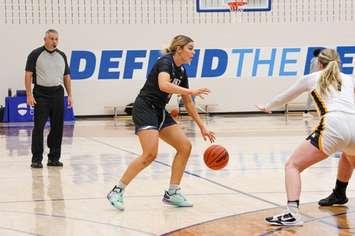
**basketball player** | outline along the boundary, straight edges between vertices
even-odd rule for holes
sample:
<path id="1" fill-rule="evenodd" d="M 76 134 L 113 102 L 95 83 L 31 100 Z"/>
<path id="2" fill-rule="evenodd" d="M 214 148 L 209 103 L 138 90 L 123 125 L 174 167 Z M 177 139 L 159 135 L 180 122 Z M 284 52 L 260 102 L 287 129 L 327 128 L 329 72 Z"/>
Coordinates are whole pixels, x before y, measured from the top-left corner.
<path id="1" fill-rule="evenodd" d="M 185 107 L 189 114 L 197 124 L 204 139 L 214 142 L 215 138 L 214 133 L 208 130 L 199 116 L 190 96 L 203 96 L 208 95 L 210 91 L 207 88 L 189 89 L 187 74 L 183 64 L 190 63 L 194 54 L 194 43 L 192 39 L 183 35 L 177 35 L 166 50 L 166 54 L 159 59 L 153 67 L 147 78 L 146 82 L 136 99 L 133 107 L 132 116 L 135 126 L 135 131 L 138 136 L 143 152 L 138 158 L 131 162 L 116 186 L 111 190 L 107 196 L 110 203 L 116 208 L 122 210 L 124 209 L 123 195 L 126 187 L 136 175 L 156 159 L 158 148 L 159 137 L 177 150 L 172 166 L 170 182 L 170 186 L 163 196 L 163 202 L 180 207 L 190 207 L 194 205 L 184 197 L 180 188 L 180 182 L 191 151 L 191 144 L 184 132 L 171 116 L 165 109 L 166 104 L 168 103 L 172 94 L 180 94 L 183 99 Z"/>
<path id="2" fill-rule="evenodd" d="M 272 225 L 288 226 L 301 225 L 303 224 L 299 211 L 299 200 L 301 189 L 300 173 L 305 169 L 314 164 L 326 158 L 337 151 L 341 151 L 343 160 L 347 160 L 346 168 L 350 170 L 355 167 L 355 120 L 354 87 L 355 81 L 349 76 L 340 72 L 339 68 L 340 64 L 339 57 L 336 51 L 332 49 L 323 49 L 318 57 L 319 65 L 321 70 L 303 77 L 298 82 L 283 93 L 277 96 L 269 104 L 257 106 L 259 109 L 270 114 L 273 108 L 280 106 L 297 97 L 302 93 L 307 91 L 311 93 L 320 114 L 320 123 L 313 133 L 296 149 L 287 162 L 285 166 L 285 178 L 288 203 L 286 212 L 282 214 L 265 218 L 266 222 Z"/>

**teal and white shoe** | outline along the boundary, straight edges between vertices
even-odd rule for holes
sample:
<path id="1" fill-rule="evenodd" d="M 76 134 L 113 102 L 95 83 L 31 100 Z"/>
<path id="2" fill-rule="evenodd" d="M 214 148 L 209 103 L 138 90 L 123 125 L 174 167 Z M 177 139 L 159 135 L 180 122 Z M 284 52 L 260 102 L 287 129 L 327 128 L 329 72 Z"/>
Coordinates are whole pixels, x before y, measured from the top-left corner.
<path id="1" fill-rule="evenodd" d="M 120 210 L 124 210 L 124 206 L 123 197 L 124 190 L 116 186 L 107 194 L 107 198 L 109 202 L 110 202 L 112 206 Z"/>
<path id="2" fill-rule="evenodd" d="M 173 194 L 169 193 L 169 191 L 165 191 L 164 196 L 162 200 L 164 203 L 179 207 L 192 207 L 193 205 L 192 203 L 187 200 L 181 192 L 181 189 L 177 189 Z"/>

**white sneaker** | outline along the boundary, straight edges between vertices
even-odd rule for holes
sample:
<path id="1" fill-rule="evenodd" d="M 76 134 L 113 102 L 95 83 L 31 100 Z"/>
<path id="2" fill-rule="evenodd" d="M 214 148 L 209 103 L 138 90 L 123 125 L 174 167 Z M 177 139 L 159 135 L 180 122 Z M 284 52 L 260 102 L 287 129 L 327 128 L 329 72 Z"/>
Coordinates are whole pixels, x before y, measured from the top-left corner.
<path id="1" fill-rule="evenodd" d="M 120 210 L 124 210 L 124 201 L 123 196 L 124 190 L 118 187 L 119 186 L 114 186 L 114 188 L 107 194 L 107 198 L 109 202 L 110 202 L 112 206 Z"/>
<path id="2" fill-rule="evenodd" d="M 172 205 L 179 207 L 192 207 L 193 205 L 192 203 L 188 201 L 184 195 L 182 193 L 180 188 L 179 188 L 172 194 L 169 193 L 169 191 L 165 191 L 164 196 L 162 200 L 164 203 Z"/>
<path id="3" fill-rule="evenodd" d="M 298 214 L 294 214 L 287 210 L 287 211 L 281 214 L 265 218 L 266 223 L 276 226 L 302 226 L 304 222 L 302 220 L 300 215 Z"/>

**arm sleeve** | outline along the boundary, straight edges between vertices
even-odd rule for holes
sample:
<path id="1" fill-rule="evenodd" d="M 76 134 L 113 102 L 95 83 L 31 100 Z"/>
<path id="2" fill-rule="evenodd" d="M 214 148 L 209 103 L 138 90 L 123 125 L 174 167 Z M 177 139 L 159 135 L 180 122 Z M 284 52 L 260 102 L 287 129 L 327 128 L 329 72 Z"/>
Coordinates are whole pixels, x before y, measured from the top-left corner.
<path id="1" fill-rule="evenodd" d="M 36 57 L 34 53 L 32 52 L 28 55 L 26 63 L 25 71 L 32 72 L 34 73 L 35 71 Z"/>
<path id="2" fill-rule="evenodd" d="M 266 108 L 271 110 L 275 108 L 279 107 L 285 104 L 294 99 L 304 92 L 310 89 L 309 83 L 311 82 L 311 79 L 307 78 L 307 76 L 300 79 L 288 89 L 275 97 L 266 105 Z"/>

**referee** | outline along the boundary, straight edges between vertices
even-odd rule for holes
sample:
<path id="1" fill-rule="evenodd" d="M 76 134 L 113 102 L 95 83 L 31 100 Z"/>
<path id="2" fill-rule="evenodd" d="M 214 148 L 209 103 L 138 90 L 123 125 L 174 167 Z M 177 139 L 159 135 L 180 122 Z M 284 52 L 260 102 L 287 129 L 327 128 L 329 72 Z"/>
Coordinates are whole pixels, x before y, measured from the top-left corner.
<path id="1" fill-rule="evenodd" d="M 47 166 L 63 166 L 63 163 L 59 161 L 61 154 L 61 146 L 63 133 L 64 113 L 64 93 L 63 84 L 68 94 L 68 105 L 73 106 L 71 87 L 71 78 L 66 56 L 63 52 L 57 49 L 58 41 L 58 32 L 52 28 L 46 31 L 44 39 L 44 45 L 33 50 L 29 55 L 27 59 L 25 71 L 25 84 L 27 99 L 27 104 L 34 107 L 34 126 L 32 134 L 32 144 L 31 148 L 32 154 L 32 168 L 42 168 L 43 152 L 43 134 L 45 125 L 49 117 L 50 125 L 50 131 L 47 138 L 47 143 L 49 150 Z M 32 82 L 34 85 L 32 93 Z"/>

